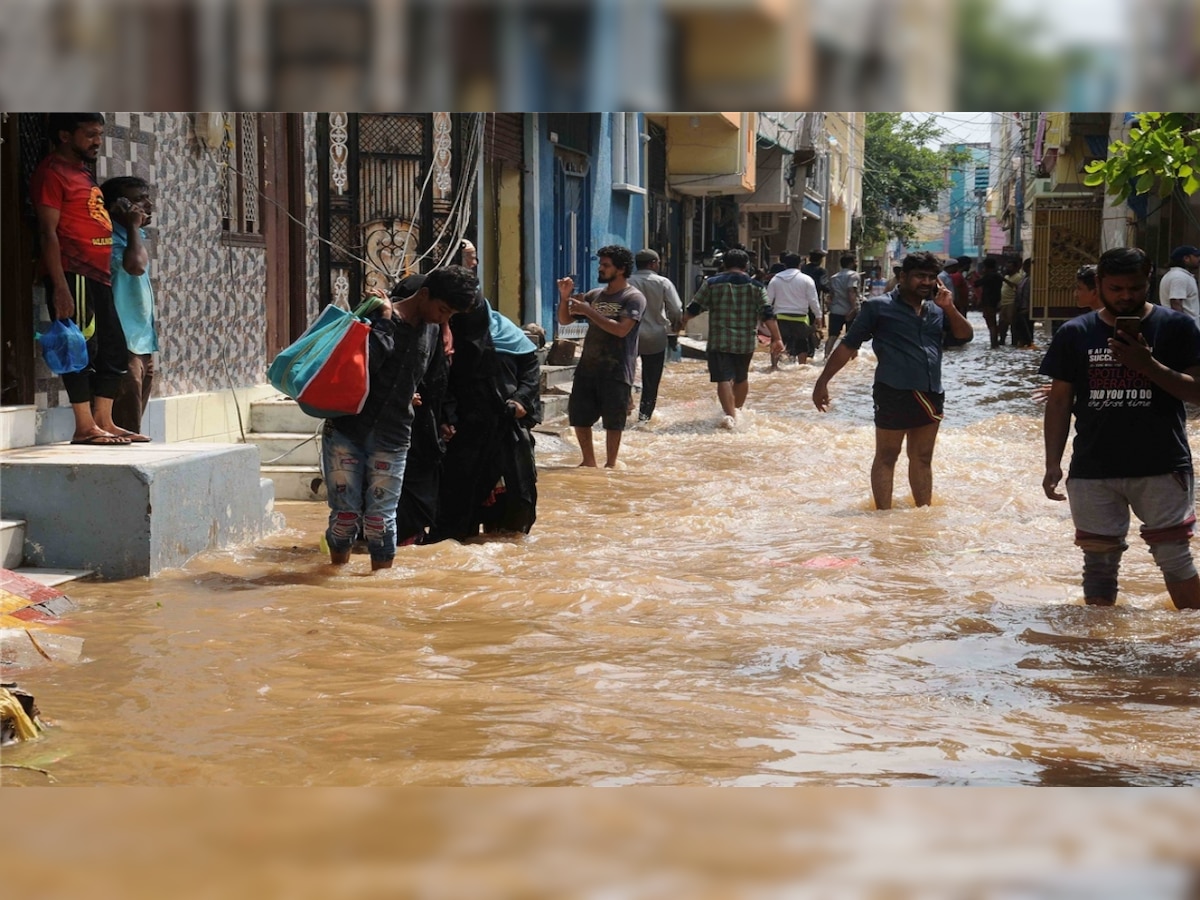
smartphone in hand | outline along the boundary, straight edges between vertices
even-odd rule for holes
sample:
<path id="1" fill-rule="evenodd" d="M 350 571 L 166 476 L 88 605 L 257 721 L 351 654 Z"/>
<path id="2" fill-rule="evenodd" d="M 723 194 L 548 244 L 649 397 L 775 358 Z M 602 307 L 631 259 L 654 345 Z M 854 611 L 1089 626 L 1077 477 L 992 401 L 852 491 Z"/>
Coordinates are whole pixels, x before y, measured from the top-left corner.
<path id="1" fill-rule="evenodd" d="M 1136 343 L 1140 332 L 1140 317 L 1116 317 L 1115 322 L 1115 332 L 1122 332 L 1128 337 L 1130 341 Z"/>

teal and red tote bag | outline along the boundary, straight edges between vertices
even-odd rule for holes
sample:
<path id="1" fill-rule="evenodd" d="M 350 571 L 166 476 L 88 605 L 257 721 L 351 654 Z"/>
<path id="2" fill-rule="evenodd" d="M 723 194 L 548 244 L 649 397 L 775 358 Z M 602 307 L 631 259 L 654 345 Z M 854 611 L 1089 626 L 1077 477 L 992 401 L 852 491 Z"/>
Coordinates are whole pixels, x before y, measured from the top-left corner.
<path id="1" fill-rule="evenodd" d="M 370 324 L 366 317 L 383 303 L 377 297 L 369 297 L 352 312 L 333 305 L 326 306 L 305 332 L 277 356 L 268 369 L 268 380 L 277 389 L 295 400 L 306 414 L 319 418 L 329 418 L 359 413 L 362 409 L 370 390 L 368 360 Z"/>

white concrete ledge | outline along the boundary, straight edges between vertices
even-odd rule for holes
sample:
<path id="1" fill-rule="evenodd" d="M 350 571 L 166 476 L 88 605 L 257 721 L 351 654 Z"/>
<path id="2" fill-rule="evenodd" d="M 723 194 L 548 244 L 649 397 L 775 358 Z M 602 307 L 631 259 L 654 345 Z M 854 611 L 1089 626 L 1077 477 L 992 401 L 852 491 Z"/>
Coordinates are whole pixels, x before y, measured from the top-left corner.
<path id="1" fill-rule="evenodd" d="M 197 553 L 250 541 L 283 525 L 273 510 L 272 485 L 260 477 L 258 451 L 252 444 L 158 443 L 111 446 L 42 445 L 0 453 L 0 516 L 25 520 L 24 560 L 27 565 L 49 568 L 90 569 L 106 580 L 152 575 L 165 568 L 181 566 Z"/>

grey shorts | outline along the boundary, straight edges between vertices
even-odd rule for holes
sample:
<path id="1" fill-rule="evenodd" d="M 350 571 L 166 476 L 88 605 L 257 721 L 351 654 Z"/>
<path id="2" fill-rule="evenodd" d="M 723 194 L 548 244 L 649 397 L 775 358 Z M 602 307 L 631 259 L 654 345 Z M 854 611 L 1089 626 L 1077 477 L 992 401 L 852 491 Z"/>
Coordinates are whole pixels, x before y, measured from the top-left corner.
<path id="1" fill-rule="evenodd" d="M 1194 476 L 1190 473 L 1178 472 L 1162 475 L 1126 478 L 1098 479 L 1068 479 L 1066 486 L 1072 517 L 1076 530 L 1075 542 L 1084 549 L 1100 551 L 1122 549 L 1131 522 L 1130 511 L 1141 520 L 1140 535 L 1150 544 L 1189 539 L 1193 533 L 1195 518 Z"/>

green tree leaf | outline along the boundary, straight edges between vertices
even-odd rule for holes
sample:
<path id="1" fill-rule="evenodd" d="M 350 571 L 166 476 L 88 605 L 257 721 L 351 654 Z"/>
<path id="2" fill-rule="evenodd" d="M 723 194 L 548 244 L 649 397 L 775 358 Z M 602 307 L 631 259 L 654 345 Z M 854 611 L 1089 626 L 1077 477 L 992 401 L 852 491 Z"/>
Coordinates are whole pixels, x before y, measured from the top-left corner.
<path id="1" fill-rule="evenodd" d="M 1200 131 L 1197 114 L 1145 112 L 1138 114 L 1136 123 L 1130 130 L 1128 143 L 1118 140 L 1110 143 L 1108 159 L 1087 165 L 1084 183 L 1095 186 L 1104 183 L 1108 193 L 1116 196 L 1119 203 L 1132 194 L 1143 194 L 1154 190 L 1160 196 L 1169 196 L 1177 183 L 1188 195 L 1198 188 L 1188 191 L 1188 184 L 1196 185 L 1194 163 L 1200 155 Z"/>

